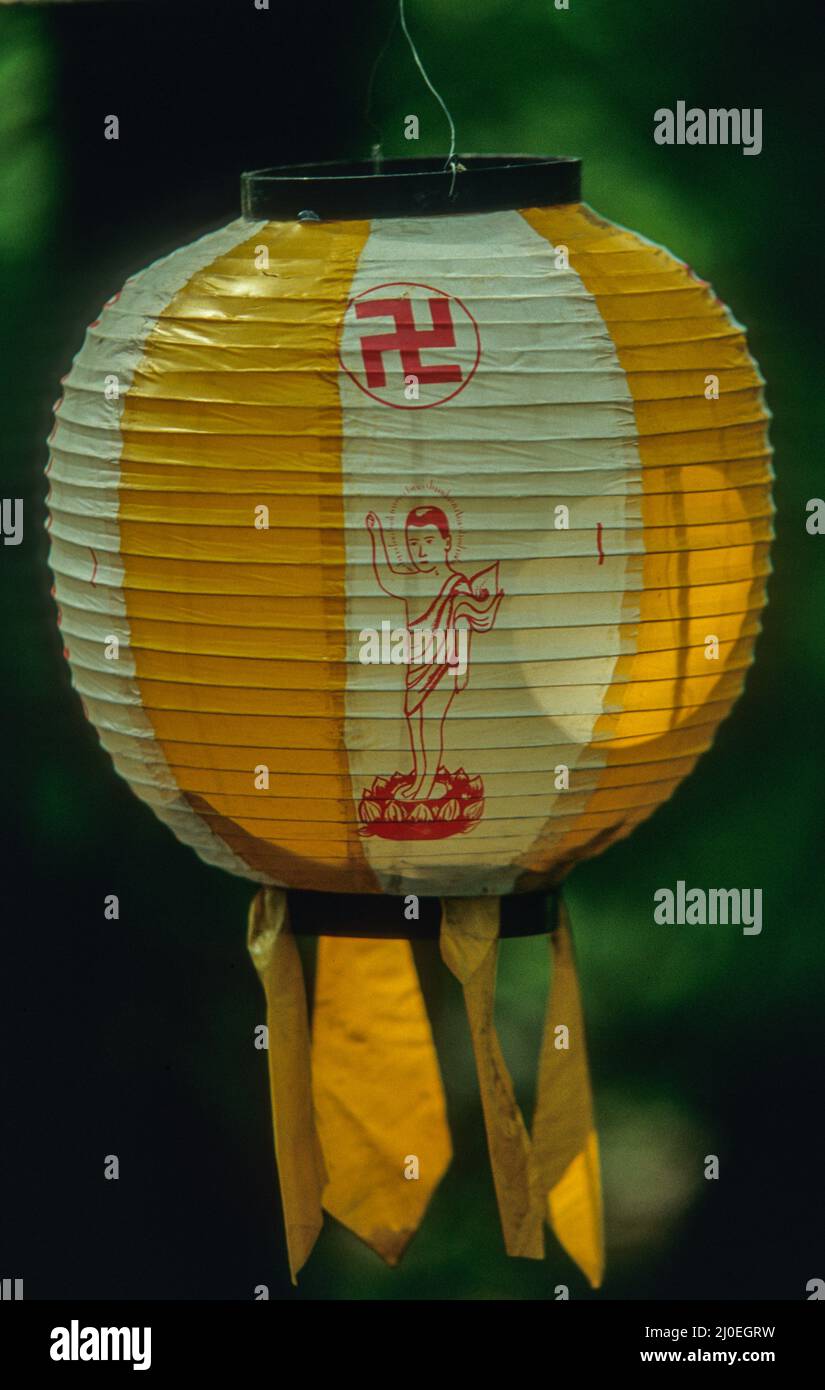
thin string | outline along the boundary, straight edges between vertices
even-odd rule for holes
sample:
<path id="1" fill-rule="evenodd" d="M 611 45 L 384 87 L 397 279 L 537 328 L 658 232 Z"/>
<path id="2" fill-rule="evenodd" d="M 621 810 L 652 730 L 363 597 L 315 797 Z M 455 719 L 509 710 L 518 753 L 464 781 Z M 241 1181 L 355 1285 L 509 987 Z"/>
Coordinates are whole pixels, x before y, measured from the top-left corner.
<path id="1" fill-rule="evenodd" d="M 381 157 L 381 130 L 371 118 L 375 82 L 378 70 L 388 48 L 398 22 L 399 16 L 397 12 L 393 15 L 392 22 L 384 42 L 376 58 L 371 71 L 368 84 L 365 111 L 366 120 L 379 137 L 377 142 L 373 144 L 372 151 L 374 161 L 379 164 Z"/>
<path id="2" fill-rule="evenodd" d="M 455 126 L 450 112 L 441 96 L 432 83 L 424 67 L 407 25 L 405 10 L 405 0 L 399 0 L 399 16 L 402 29 L 411 50 L 415 62 L 425 83 L 442 108 L 448 122 L 450 131 L 450 147 L 444 168 L 452 170 L 452 178 L 449 192 L 449 196 L 453 195 L 457 171 L 455 156 L 456 144 Z"/>

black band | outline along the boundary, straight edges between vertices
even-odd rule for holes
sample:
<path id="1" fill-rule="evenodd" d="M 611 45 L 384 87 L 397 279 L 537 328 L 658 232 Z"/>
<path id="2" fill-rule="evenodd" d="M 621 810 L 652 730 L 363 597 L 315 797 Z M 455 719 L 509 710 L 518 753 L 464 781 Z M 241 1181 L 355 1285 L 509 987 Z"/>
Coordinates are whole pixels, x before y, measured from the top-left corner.
<path id="1" fill-rule="evenodd" d="M 581 160 L 531 155 L 456 155 L 457 171 L 454 175 L 442 157 L 418 157 L 373 161 L 335 162 L 286 166 L 243 173 L 241 177 L 242 216 L 254 220 L 295 220 L 303 216 L 323 220 L 426 216 L 455 213 L 481 213 L 579 202 L 581 195 Z"/>
<path id="2" fill-rule="evenodd" d="M 438 897 L 418 897 L 418 920 L 405 918 L 405 897 L 379 894 L 338 894 L 288 889 L 290 924 L 295 935 L 421 940 L 438 939 L 441 922 L 441 906 Z M 501 898 L 501 923 L 500 934 L 502 938 L 547 934 L 556 928 L 558 917 L 558 894 L 550 892 L 507 895 Z"/>

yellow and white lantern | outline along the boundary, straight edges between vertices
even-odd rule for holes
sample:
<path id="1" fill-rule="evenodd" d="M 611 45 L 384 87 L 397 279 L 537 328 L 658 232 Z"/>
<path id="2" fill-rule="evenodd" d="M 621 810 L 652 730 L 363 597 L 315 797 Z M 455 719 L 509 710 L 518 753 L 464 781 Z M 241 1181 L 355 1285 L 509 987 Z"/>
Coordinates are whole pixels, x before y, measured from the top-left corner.
<path id="1" fill-rule="evenodd" d="M 581 1026 L 563 1063 L 547 1042 L 532 1139 L 518 1113 L 491 1023 L 500 897 L 557 886 L 572 865 L 632 831 L 687 775 L 742 689 L 764 603 L 771 529 L 771 467 L 761 380 L 739 323 L 682 261 L 581 204 L 576 160 L 464 157 L 455 175 L 426 160 L 244 175 L 244 216 L 131 277 L 92 325 L 67 377 L 50 444 L 51 561 L 73 680 L 118 770 L 179 837 L 208 861 L 265 885 L 253 912 L 251 947 L 269 993 L 276 1136 L 293 1272 L 311 1248 L 325 1206 L 395 1261 L 450 1157 L 440 1078 L 407 940 L 321 938 L 312 1051 L 283 888 L 390 896 L 399 939 L 405 935 L 404 901 L 419 895 L 443 900 L 442 954 L 465 986 L 507 1249 L 540 1257 L 544 1214 L 595 1283 L 602 1267 L 597 1165 Z M 548 1019 L 581 1019 L 565 924 L 553 935 L 555 974 Z M 400 1157 L 371 1159 L 362 1124 L 375 1114 Z M 405 1182 L 403 1161 L 419 1154 L 424 1181 Z"/>

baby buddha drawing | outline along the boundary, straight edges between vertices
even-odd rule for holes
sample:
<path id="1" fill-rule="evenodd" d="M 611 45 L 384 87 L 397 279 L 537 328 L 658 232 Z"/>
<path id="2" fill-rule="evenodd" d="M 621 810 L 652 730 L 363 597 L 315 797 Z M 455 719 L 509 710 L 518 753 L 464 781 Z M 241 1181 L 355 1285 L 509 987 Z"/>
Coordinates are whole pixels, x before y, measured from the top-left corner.
<path id="1" fill-rule="evenodd" d="M 366 524 L 372 547 L 372 564 L 379 588 L 405 605 L 404 627 L 400 632 L 405 689 L 403 707 L 411 756 L 411 769 L 376 779 L 362 797 L 359 808 L 363 834 L 376 834 L 395 839 L 442 838 L 471 829 L 483 812 L 483 786 L 480 778 L 468 776 L 462 767 L 452 772 L 443 765 L 446 715 L 469 681 L 471 634 L 491 631 L 504 593 L 499 586 L 498 563 L 469 575 L 452 564 L 453 538 L 447 513 L 437 505 L 420 505 L 410 510 L 405 521 L 405 539 L 409 565 L 396 566 L 391 562 L 381 521 L 374 512 L 367 515 Z"/>

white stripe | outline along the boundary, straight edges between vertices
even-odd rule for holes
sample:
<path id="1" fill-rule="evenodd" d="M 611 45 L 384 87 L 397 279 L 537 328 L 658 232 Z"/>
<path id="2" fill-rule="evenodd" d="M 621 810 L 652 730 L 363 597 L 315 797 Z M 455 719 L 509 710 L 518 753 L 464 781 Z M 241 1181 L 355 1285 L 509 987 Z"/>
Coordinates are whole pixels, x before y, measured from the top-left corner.
<path id="1" fill-rule="evenodd" d="M 620 652 L 619 623 L 638 616 L 625 592 L 641 582 L 629 574 L 633 556 L 642 553 L 641 474 L 633 400 L 605 324 L 577 274 L 556 269 L 554 249 L 516 213 L 373 222 L 352 286 L 353 298 L 381 284 L 407 282 L 381 293 L 411 298 L 417 327 L 428 327 L 430 291 L 411 287 L 414 281 L 461 300 L 478 326 L 482 355 L 469 383 L 451 399 L 424 409 L 394 408 L 362 390 L 350 376 L 342 373 L 344 501 L 347 548 L 347 626 L 351 631 L 349 662 L 357 661 L 357 631 L 388 619 L 403 627 L 405 605 L 381 592 L 373 572 L 365 512 L 376 510 L 386 531 L 396 522 L 394 564 L 403 564 L 403 518 L 411 506 L 441 503 L 439 487 L 461 508 L 461 553 L 450 561 L 469 575 L 498 560 L 504 596 L 493 632 L 473 632 L 468 687 L 457 693 L 445 722 L 445 764 L 473 776 L 529 754 L 525 767 L 546 774 L 543 795 L 531 777 L 529 796 L 519 800 L 519 786 L 486 785 L 484 821 L 461 835 L 436 841 L 364 837 L 365 853 L 385 891 L 456 894 L 506 893 L 515 881 L 519 856 L 527 852 L 551 815 L 559 817 L 555 843 L 586 806 L 602 761 L 590 746 Z M 375 776 L 410 770 L 411 760 L 403 708 L 404 667 L 350 666 L 345 726 L 355 806 Z M 582 603 L 599 631 L 585 635 L 584 662 L 569 685 L 551 684 L 536 662 L 554 661 L 554 624 L 583 624 Z M 393 318 L 356 316 L 348 312 L 341 341 L 343 363 L 358 376 L 362 337 L 394 330 Z M 459 364 L 466 375 L 476 355 L 469 320 L 453 302 L 456 346 L 422 351 L 423 364 Z M 398 354 L 387 354 L 381 395 L 401 405 L 405 374 Z M 552 775 L 560 745 L 568 757 L 571 791 L 555 792 Z M 503 689 L 482 677 L 505 667 L 516 696 L 503 707 Z M 561 502 L 570 507 L 570 530 L 556 530 L 554 507 Z M 420 403 L 432 400 L 453 388 L 421 384 Z M 602 521 L 605 563 L 597 563 L 596 522 Z M 397 716 L 386 718 L 388 694 L 394 678 Z M 577 790 L 578 758 L 588 768 Z"/>

